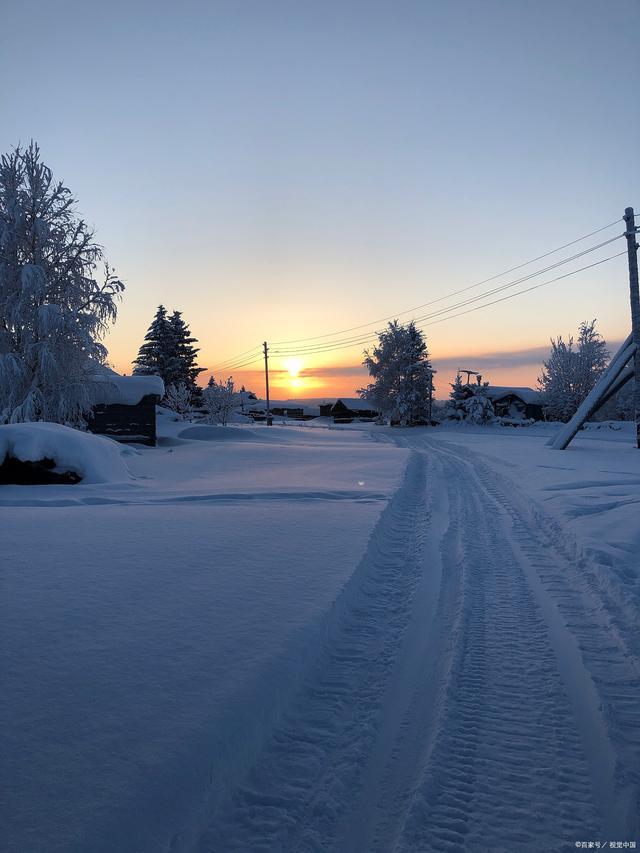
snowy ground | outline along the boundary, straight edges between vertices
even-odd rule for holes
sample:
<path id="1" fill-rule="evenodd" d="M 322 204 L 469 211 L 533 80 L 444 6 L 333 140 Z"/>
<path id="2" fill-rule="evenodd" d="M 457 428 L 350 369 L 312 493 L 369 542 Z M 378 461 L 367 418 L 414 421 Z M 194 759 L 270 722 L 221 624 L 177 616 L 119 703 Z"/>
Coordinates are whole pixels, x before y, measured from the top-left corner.
<path id="1" fill-rule="evenodd" d="M 572 849 L 581 841 L 639 841 L 640 717 L 639 547 L 640 452 L 633 450 L 631 434 L 612 430 L 584 433 L 567 452 L 547 450 L 545 429 L 313 429 L 308 426 L 194 427 L 161 419 L 161 446 L 125 455 L 133 480 L 72 486 L 0 487 L 4 525 L 0 641 L 2 668 L 2 849 L 10 853 L 205 853 L 235 851 L 527 851 Z"/>

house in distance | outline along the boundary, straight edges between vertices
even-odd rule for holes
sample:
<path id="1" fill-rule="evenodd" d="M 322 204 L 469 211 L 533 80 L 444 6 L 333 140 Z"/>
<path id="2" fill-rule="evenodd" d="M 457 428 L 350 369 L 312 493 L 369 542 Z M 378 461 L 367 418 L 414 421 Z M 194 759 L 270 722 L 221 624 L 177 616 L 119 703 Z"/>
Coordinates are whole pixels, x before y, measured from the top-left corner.
<path id="1" fill-rule="evenodd" d="M 543 407 L 540 393 L 528 387 L 489 386 L 485 390 L 493 404 L 495 415 L 499 417 L 511 418 L 515 420 L 526 419 L 532 419 L 538 421 L 543 419 Z"/>
<path id="2" fill-rule="evenodd" d="M 340 398 L 334 401 L 328 401 L 320 405 L 320 416 L 325 417 L 333 417 L 335 423 L 345 422 L 349 422 L 355 419 L 366 420 L 373 420 L 379 416 L 379 411 L 372 409 L 370 401 L 364 400 L 360 398 Z"/>

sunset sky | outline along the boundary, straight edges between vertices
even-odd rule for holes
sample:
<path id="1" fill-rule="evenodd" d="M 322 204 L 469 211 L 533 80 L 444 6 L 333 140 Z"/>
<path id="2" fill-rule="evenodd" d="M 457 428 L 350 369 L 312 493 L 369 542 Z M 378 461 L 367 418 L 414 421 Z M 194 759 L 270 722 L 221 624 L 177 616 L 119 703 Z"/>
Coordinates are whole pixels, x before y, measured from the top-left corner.
<path id="1" fill-rule="evenodd" d="M 367 0 L 188 2 L 56 2 L 3 5 L 0 72 L 18 83 L 1 91 L 0 148 L 37 139 L 45 160 L 72 190 L 127 287 L 117 323 L 107 341 L 114 368 L 127 373 L 158 303 L 181 311 L 201 345 L 201 364 L 213 369 L 262 343 L 312 337 L 371 323 L 353 335 L 379 328 L 374 321 L 423 305 L 562 245 L 621 217 L 626 205 L 640 206 L 637 163 L 624 153 L 640 139 L 636 89 L 624 83 L 629 67 L 637 84 L 640 4 L 595 0 L 457 0 Z M 629 315 L 625 258 L 619 258 L 594 269 L 486 309 L 425 327 L 442 397 L 457 367 L 478 369 L 495 384 L 534 384 L 550 336 L 575 331 L 580 321 L 594 317 L 607 340 L 618 341 L 628 333 Z M 273 397 L 350 395 L 366 382 L 360 342 L 353 348 L 272 358 Z M 537 283 L 625 249 L 621 240 L 529 284 Z M 259 364 L 232 371 L 237 382 L 263 393 L 263 376 Z M 543 266 L 622 232 L 622 223 L 538 264 Z M 472 296 L 536 269 L 535 265 L 470 292 Z M 461 297 L 415 312 L 417 317 L 458 302 Z"/>

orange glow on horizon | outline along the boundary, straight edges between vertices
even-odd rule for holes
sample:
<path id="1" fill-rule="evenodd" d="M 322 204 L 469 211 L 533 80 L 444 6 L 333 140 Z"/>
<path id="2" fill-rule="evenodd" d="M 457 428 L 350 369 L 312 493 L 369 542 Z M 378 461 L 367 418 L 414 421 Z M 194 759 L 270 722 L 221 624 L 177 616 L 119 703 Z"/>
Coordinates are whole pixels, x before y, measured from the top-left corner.
<path id="1" fill-rule="evenodd" d="M 297 374 L 291 371 L 297 366 L 288 364 L 280 369 L 270 370 L 270 387 L 272 399 L 288 399 L 352 397 L 357 396 L 357 389 L 367 385 L 367 375 L 355 365 L 313 365 L 300 363 Z M 538 366 L 524 366 L 512 367 L 506 365 L 500 368 L 486 369 L 482 377 L 494 385 L 508 385 L 536 387 L 540 370 Z M 262 398 L 265 392 L 264 369 L 253 367 L 230 372 L 237 387 L 244 386 L 248 391 L 252 391 Z M 442 400 L 449 395 L 449 384 L 455 378 L 455 368 L 438 370 L 435 378 L 436 398 Z M 131 365 L 113 360 L 113 365 L 116 372 L 131 374 Z M 198 377 L 198 384 L 205 387 L 211 372 L 206 371 Z M 223 370 L 217 378 L 227 378 Z M 465 361 L 465 356 L 460 356 L 461 361 Z M 438 359 L 434 359 L 436 369 Z"/>

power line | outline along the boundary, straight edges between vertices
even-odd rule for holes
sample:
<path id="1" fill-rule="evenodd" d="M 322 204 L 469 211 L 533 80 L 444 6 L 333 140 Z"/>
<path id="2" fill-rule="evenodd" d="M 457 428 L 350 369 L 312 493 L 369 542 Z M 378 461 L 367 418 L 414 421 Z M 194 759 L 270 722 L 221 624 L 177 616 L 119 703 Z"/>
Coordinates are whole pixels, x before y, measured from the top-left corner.
<path id="1" fill-rule="evenodd" d="M 226 369 L 228 365 L 234 364 L 236 362 L 244 358 L 243 357 L 261 349 L 259 345 L 253 347 L 250 349 L 238 354 L 234 357 L 230 357 L 220 362 L 210 370 L 215 371 L 222 369 Z"/>
<path id="2" fill-rule="evenodd" d="M 253 353 L 255 351 L 260 350 L 260 345 L 251 348 L 240 353 L 233 357 L 230 357 L 221 361 L 216 365 L 219 367 L 224 366 L 225 364 L 234 362 L 239 360 L 243 357 Z"/>
<path id="3" fill-rule="evenodd" d="M 426 324 L 427 326 L 439 323 L 482 309 L 543 287 L 558 281 L 625 255 L 627 251 L 624 251 L 597 261 L 590 264 L 557 277 L 545 282 L 540 283 L 484 304 L 468 309 L 450 317 L 445 317 Z"/>
<path id="4" fill-rule="evenodd" d="M 515 292 L 483 304 L 434 320 L 423 324 L 427 326 L 434 325 L 448 320 L 455 319 L 466 314 L 488 307 L 551 284 L 602 264 L 626 254 L 622 252 L 597 261 L 549 280 Z M 373 332 L 366 340 L 344 345 L 327 346 L 324 350 L 318 350 L 317 353 L 333 351 L 352 348 L 356 346 L 360 346 L 368 341 L 373 341 L 377 335 Z M 447 310 L 451 311 L 455 309 L 452 307 Z M 432 316 L 437 316 L 438 312 Z"/>
<path id="5" fill-rule="evenodd" d="M 262 361 L 261 357 L 257 357 L 245 362 L 222 368 L 218 368 L 215 372 L 220 372 L 229 373 L 249 366 L 258 363 Z M 211 371 L 212 373 L 215 371 Z"/>
<path id="6" fill-rule="evenodd" d="M 374 330 L 338 340 L 326 340 L 343 334 L 376 325 L 439 303 L 481 286 L 550 256 L 614 226 L 623 220 L 618 219 L 543 254 L 475 283 L 417 306 L 378 320 L 330 333 L 278 342 L 272 345 L 283 349 L 271 349 L 272 354 L 282 356 L 319 354 L 362 345 L 374 340 L 379 332 Z M 526 288 L 502 298 L 437 320 L 431 319 L 451 312 L 510 288 L 571 262 L 614 241 L 622 235 L 612 238 L 503 285 L 414 319 L 415 323 L 430 325 L 465 314 L 552 283 L 616 257 L 615 255 L 530 288 Z M 211 372 L 240 370 L 262 361 L 256 354 L 263 348 L 257 345 L 220 362 L 212 368 Z M 319 342 L 295 348 L 290 344 L 311 342 Z"/>
<path id="7" fill-rule="evenodd" d="M 621 235 L 615 237 L 588 248 L 567 258 L 563 259 L 534 272 L 452 305 L 447 306 L 417 318 L 414 322 L 419 323 L 447 313 L 515 286 L 573 261 L 605 246 L 619 239 Z M 304 347 L 271 350 L 273 354 L 284 355 L 298 355 L 319 353 L 349 346 L 354 346 L 370 341 L 378 332 L 373 331 L 338 341 L 328 341 Z"/>
<path id="8" fill-rule="evenodd" d="M 582 236 L 520 264 L 493 275 L 485 279 L 425 303 L 378 320 L 373 321 L 330 333 L 302 338 L 274 342 L 274 346 L 281 346 L 294 343 L 302 343 L 306 341 L 319 340 L 335 336 L 389 321 L 399 316 L 414 312 L 463 293 L 518 270 L 589 238 L 610 228 L 623 220 L 619 218 Z"/>

